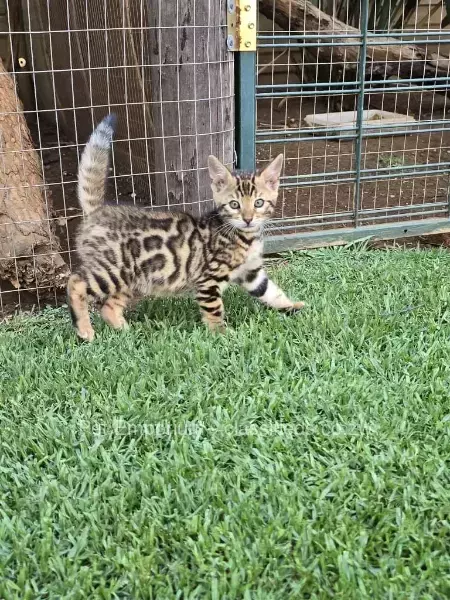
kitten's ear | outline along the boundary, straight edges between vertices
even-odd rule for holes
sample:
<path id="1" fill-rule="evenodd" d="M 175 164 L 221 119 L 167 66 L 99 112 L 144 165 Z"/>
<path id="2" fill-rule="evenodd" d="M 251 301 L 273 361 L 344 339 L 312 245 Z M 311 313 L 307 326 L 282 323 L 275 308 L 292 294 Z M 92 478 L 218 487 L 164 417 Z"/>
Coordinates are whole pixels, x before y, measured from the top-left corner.
<path id="1" fill-rule="evenodd" d="M 279 154 L 262 172 L 260 176 L 263 180 L 266 186 L 270 189 L 274 191 L 278 191 L 279 183 L 280 176 L 283 164 L 283 160 L 284 158 L 283 154 Z"/>
<path id="2" fill-rule="evenodd" d="M 228 169 L 214 156 L 210 155 L 208 158 L 208 164 L 209 174 L 211 178 L 213 186 L 214 191 L 220 191 L 230 183 L 232 176 Z"/>

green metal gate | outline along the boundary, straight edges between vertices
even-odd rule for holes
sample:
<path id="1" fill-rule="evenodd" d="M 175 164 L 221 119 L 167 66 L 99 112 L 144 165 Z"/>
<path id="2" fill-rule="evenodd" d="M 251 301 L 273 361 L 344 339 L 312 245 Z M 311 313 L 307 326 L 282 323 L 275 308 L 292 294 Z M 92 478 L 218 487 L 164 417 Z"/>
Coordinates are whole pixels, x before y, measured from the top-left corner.
<path id="1" fill-rule="evenodd" d="M 443 2 L 413 3 L 400 9 L 395 3 L 363 1 L 357 6 L 348 5 L 344 23 L 336 14 L 336 5 L 347 3 L 319 2 L 317 6 L 304 0 L 261 0 L 258 27 L 255 0 L 228 0 L 228 47 L 236 51 L 236 134 L 238 167 L 247 170 L 260 167 L 281 151 L 285 154 L 285 168 L 281 183 L 280 205 L 266 244 L 270 251 L 344 243 L 361 238 L 388 239 L 450 231 L 449 207 L 450 121 L 447 117 L 447 95 L 450 79 L 450 30 L 446 29 L 446 14 Z"/>

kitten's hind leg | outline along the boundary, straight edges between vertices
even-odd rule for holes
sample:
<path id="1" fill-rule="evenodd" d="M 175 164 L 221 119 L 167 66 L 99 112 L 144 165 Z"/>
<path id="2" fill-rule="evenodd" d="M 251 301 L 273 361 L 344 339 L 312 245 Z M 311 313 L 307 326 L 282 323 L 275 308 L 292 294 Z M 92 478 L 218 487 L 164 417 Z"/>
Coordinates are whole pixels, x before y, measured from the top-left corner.
<path id="1" fill-rule="evenodd" d="M 127 329 L 128 325 L 123 315 L 123 313 L 131 298 L 126 292 L 118 292 L 106 298 L 107 299 L 101 310 L 101 315 L 105 322 L 113 328 L 116 329 Z"/>
<path id="2" fill-rule="evenodd" d="M 87 291 L 88 287 L 87 282 L 79 275 L 74 273 L 70 276 L 67 287 L 67 291 L 68 303 L 73 323 L 79 337 L 88 341 L 92 341 L 94 337 L 94 331 L 91 324 L 89 316 L 88 299 L 88 295 Z"/>

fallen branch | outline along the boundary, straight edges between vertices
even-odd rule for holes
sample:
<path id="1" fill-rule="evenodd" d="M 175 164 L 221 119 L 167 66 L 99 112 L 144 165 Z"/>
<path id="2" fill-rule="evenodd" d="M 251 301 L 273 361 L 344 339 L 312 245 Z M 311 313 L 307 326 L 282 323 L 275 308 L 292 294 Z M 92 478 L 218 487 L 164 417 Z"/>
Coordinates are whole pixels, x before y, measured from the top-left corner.
<path id="1" fill-rule="evenodd" d="M 341 64 L 346 73 L 356 73 L 358 67 L 360 48 L 360 31 L 325 13 L 306 0 L 274 0 L 260 0 L 259 9 L 262 14 L 272 20 L 284 30 L 288 31 L 295 40 L 295 32 L 312 32 L 322 34 L 344 35 L 356 36 L 344 38 L 342 46 L 322 46 L 315 48 L 310 47 L 304 42 L 308 52 L 314 53 L 318 63 L 329 63 L 331 69 L 333 64 Z M 413 44 L 403 45 L 396 38 L 380 37 L 378 43 L 367 47 L 367 55 L 366 80 L 381 80 L 394 76 L 398 78 L 434 78 L 440 76 L 449 77 L 450 59 L 431 53 Z M 351 76 L 344 74 L 343 80 L 352 80 Z"/>

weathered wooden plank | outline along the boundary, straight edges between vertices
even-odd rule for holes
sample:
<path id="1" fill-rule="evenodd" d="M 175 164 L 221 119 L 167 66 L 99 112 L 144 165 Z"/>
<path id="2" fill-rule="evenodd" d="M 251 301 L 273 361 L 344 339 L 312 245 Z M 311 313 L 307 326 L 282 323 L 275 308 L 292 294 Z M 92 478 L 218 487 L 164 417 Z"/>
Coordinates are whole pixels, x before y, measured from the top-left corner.
<path id="1" fill-rule="evenodd" d="M 221 4 L 210 0 L 174 0 L 166 3 L 159 0 L 148 0 L 148 10 L 151 29 L 151 86 L 153 129 L 155 152 L 154 179 L 154 203 L 198 213 L 207 209 L 210 205 L 211 194 L 209 178 L 207 172 L 207 156 L 212 153 L 231 166 L 233 160 L 233 82 L 230 55 L 226 47 L 226 14 Z"/>
<path id="2" fill-rule="evenodd" d="M 325 231 L 321 230 L 318 231 L 274 236 L 267 237 L 264 246 L 265 254 L 281 252 L 290 250 L 343 245 L 360 240 L 369 239 L 373 241 L 412 237 L 430 234 L 440 234 L 450 232 L 450 219 L 442 219 L 437 218 L 414 221 L 406 221 L 402 223 L 392 223 L 351 228 L 334 229 Z"/>

